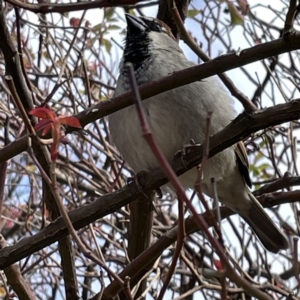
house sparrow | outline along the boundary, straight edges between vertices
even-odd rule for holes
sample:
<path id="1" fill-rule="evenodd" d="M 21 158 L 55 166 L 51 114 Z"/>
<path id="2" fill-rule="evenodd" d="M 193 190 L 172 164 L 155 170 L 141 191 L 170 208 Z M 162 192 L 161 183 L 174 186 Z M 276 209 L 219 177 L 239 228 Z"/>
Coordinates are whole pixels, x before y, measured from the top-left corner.
<path id="1" fill-rule="evenodd" d="M 235 117 L 232 99 L 216 77 L 212 77 L 167 91 L 147 99 L 143 103 L 148 121 L 155 139 L 167 159 L 171 162 L 175 153 L 191 140 L 202 143 L 205 138 L 207 114 L 212 111 L 210 130 L 211 134 L 217 133 L 230 123 Z M 207 160 L 203 166 L 203 175 L 201 181 L 201 190 L 209 197 L 214 197 L 213 187 L 211 183 L 211 178 L 215 179 L 219 201 L 241 216 L 251 227 L 267 250 L 276 253 L 280 250 L 288 248 L 288 241 L 284 234 L 276 226 L 250 191 L 251 183 L 249 176 L 247 154 L 243 143 L 238 143 Z M 192 62 L 188 61 L 179 47 L 168 26 L 161 21 L 150 17 L 137 17 L 126 13 L 126 18 L 128 26 L 124 54 L 120 66 L 120 74 L 114 96 L 117 96 L 130 90 L 129 78 L 124 64 L 128 62 L 133 63 L 136 79 L 139 86 L 169 75 L 179 70 L 194 66 Z M 109 126 L 113 142 L 116 146 L 125 160 L 135 172 L 149 171 L 159 167 L 158 162 L 143 137 L 136 109 L 133 105 L 113 113 L 109 118 Z M 185 188 L 193 188 L 197 177 L 197 171 L 195 167 L 179 177 Z"/>

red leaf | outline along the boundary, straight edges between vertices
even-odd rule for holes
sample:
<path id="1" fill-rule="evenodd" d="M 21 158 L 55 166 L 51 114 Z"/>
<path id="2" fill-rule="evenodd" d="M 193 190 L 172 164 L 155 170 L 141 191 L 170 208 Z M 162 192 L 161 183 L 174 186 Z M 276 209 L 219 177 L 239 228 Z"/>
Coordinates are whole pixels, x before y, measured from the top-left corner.
<path id="1" fill-rule="evenodd" d="M 223 269 L 222 264 L 223 263 L 219 260 L 215 260 L 214 263 L 215 266 L 217 270 L 222 270 Z"/>
<path id="2" fill-rule="evenodd" d="M 55 161 L 58 155 L 58 151 L 59 143 L 62 142 L 65 136 L 61 126 L 64 124 L 65 125 L 77 128 L 82 128 L 79 120 L 75 117 L 65 116 L 59 116 L 58 118 L 55 112 L 49 108 L 45 107 L 41 107 L 33 109 L 29 113 L 32 115 L 37 117 L 41 119 L 35 126 L 35 130 L 43 130 L 42 135 L 47 134 L 50 130 L 53 139 L 53 143 L 51 145 L 51 149 L 50 151 L 52 160 Z"/>
<path id="3" fill-rule="evenodd" d="M 47 127 L 51 124 L 51 120 L 45 119 L 43 119 L 39 121 L 34 127 L 35 130 L 38 131 Z M 43 135 L 48 132 L 50 128 L 44 133 L 43 131 Z"/>
<path id="4" fill-rule="evenodd" d="M 33 109 L 28 113 L 34 116 L 39 118 L 44 119 L 52 120 L 53 122 L 57 122 L 57 117 L 55 113 L 55 112 L 48 108 L 43 107 L 40 107 Z"/>
<path id="5" fill-rule="evenodd" d="M 75 117 L 70 116 L 66 117 L 64 117 L 60 116 L 59 119 L 60 123 L 66 125 L 77 128 L 82 128 L 82 127 L 79 120 Z"/>

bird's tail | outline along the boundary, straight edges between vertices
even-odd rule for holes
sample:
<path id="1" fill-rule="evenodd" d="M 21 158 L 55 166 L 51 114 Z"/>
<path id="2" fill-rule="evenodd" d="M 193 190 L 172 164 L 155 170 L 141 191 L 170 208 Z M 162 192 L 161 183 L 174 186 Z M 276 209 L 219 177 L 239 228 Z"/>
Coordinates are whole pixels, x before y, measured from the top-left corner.
<path id="1" fill-rule="evenodd" d="M 269 251 L 275 253 L 283 249 L 287 249 L 289 246 L 288 241 L 286 237 L 282 231 L 277 227 L 264 210 L 256 198 L 249 192 L 250 199 L 251 197 L 252 203 L 251 208 L 248 210 L 247 215 L 242 215 L 243 219 L 249 224 L 265 248 Z"/>

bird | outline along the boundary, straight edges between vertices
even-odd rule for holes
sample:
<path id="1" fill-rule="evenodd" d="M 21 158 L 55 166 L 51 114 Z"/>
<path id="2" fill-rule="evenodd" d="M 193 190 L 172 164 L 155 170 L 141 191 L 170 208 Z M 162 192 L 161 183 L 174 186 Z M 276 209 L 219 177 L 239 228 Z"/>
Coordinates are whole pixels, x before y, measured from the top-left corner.
<path id="1" fill-rule="evenodd" d="M 156 95 L 143 101 L 144 110 L 154 138 L 169 162 L 172 162 L 175 153 L 192 140 L 201 143 L 205 140 L 207 116 L 211 112 L 210 134 L 215 134 L 228 125 L 235 117 L 234 101 L 216 75 Z M 211 182 L 213 177 L 217 189 L 218 199 L 221 203 L 240 215 L 250 226 L 266 250 L 275 253 L 289 247 L 287 237 L 275 224 L 265 211 L 259 202 L 251 192 L 251 182 L 248 170 L 248 163 L 247 152 L 242 141 L 209 158 L 202 167 L 201 191 L 209 197 L 214 198 L 214 188 Z M 187 59 L 182 51 L 168 26 L 161 20 L 145 16 L 135 16 L 131 14 L 125 14 L 127 29 L 123 56 L 119 67 L 120 73 L 118 78 L 114 96 L 122 94 L 131 90 L 126 63 L 132 63 L 138 86 L 160 79 L 177 71 L 196 65 Z M 159 164 L 143 136 L 135 106 L 132 105 L 110 114 L 108 122 L 112 141 L 124 159 L 134 172 L 150 171 L 159 168 Z M 194 188 L 197 177 L 197 169 L 193 168 L 179 177 L 184 189 Z"/>

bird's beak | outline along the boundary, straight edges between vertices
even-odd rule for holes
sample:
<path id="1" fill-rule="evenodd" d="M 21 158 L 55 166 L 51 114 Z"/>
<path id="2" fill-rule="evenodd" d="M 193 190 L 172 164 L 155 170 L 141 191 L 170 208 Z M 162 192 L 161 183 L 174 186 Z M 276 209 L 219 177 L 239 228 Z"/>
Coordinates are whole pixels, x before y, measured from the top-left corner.
<path id="1" fill-rule="evenodd" d="M 142 19 L 133 15 L 126 13 L 125 15 L 127 23 L 128 26 L 127 31 L 129 34 L 139 34 L 148 30 L 148 26 L 144 23 Z"/>

